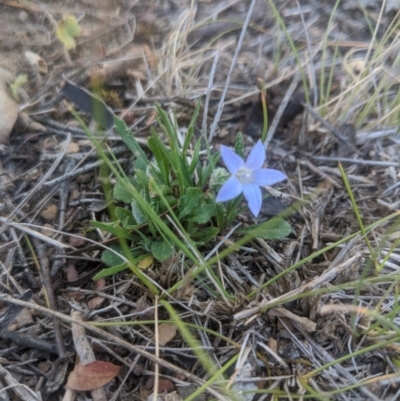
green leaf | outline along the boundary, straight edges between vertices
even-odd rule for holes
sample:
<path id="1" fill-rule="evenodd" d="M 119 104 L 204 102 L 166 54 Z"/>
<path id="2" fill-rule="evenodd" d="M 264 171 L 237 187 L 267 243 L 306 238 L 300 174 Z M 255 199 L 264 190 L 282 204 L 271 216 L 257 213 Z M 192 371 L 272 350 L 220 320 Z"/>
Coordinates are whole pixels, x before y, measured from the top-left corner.
<path id="1" fill-rule="evenodd" d="M 120 227 L 111 225 L 116 223 L 103 223 L 96 221 L 91 221 L 91 224 L 96 227 L 100 229 L 110 233 L 118 237 L 133 240 L 135 239 L 135 236 L 129 233 L 127 230 Z"/>
<path id="2" fill-rule="evenodd" d="M 238 132 L 235 139 L 235 146 L 234 144 L 235 151 L 237 154 L 243 158 L 244 158 L 244 142 L 242 133 Z"/>
<path id="3" fill-rule="evenodd" d="M 199 244 L 199 243 L 203 243 L 205 244 L 214 239 L 219 232 L 219 229 L 216 227 L 202 227 L 200 230 L 195 233 L 191 235 L 191 238 Z"/>
<path id="4" fill-rule="evenodd" d="M 94 276 L 93 276 L 92 280 L 96 281 L 102 278 L 117 274 L 118 273 L 121 271 L 128 269 L 126 263 L 122 263 L 122 264 L 103 269 L 98 273 Z"/>
<path id="5" fill-rule="evenodd" d="M 174 126 L 172 124 L 169 116 L 167 112 L 162 109 L 157 103 L 155 106 L 159 120 L 159 122 L 160 126 L 164 129 L 166 136 L 167 134 L 169 144 L 171 148 L 171 152 L 174 154 L 178 147 L 179 147 L 176 135 L 176 131 Z"/>
<path id="6" fill-rule="evenodd" d="M 213 204 L 203 202 L 203 203 L 196 208 L 195 212 L 191 218 L 188 220 L 199 224 L 204 224 L 209 222 L 210 220 L 214 215 L 214 213 L 215 209 Z"/>
<path id="7" fill-rule="evenodd" d="M 137 223 L 134 218 L 132 212 L 126 209 L 120 207 L 116 207 L 115 210 L 115 214 L 118 219 L 122 224 L 122 225 L 125 229 L 128 226 L 133 226 L 137 224 Z"/>
<path id="8" fill-rule="evenodd" d="M 164 144 L 163 144 L 159 138 L 155 136 L 156 134 L 152 132 L 153 136 L 148 139 L 148 146 L 155 158 L 158 166 L 160 170 L 161 176 L 164 184 L 169 185 L 169 170 L 168 151 Z"/>
<path id="9" fill-rule="evenodd" d="M 184 182 L 186 187 L 189 187 L 193 185 L 192 180 L 190 176 L 187 161 L 187 159 L 185 155 L 181 155 L 179 158 L 180 165 L 180 169 L 175 173 L 180 174 L 181 178 Z"/>
<path id="10" fill-rule="evenodd" d="M 214 154 L 212 156 L 210 152 L 208 152 L 208 162 L 205 168 L 201 172 L 201 177 L 199 183 L 199 185 L 205 185 L 207 182 L 210 176 L 215 169 L 217 163 L 220 157 L 220 152 L 217 152 Z"/>
<path id="11" fill-rule="evenodd" d="M 201 99 L 199 98 L 197 102 L 196 107 L 192 116 L 190 123 L 188 127 L 188 131 L 183 145 L 182 152 L 184 154 L 186 153 L 188 149 L 194 133 L 196 121 L 200 110 L 201 104 Z"/>
<path id="12" fill-rule="evenodd" d="M 202 139 L 200 138 L 196 143 L 193 153 L 192 160 L 189 167 L 189 174 L 193 174 L 193 173 L 199 162 L 199 156 L 201 147 L 201 143 Z"/>
<path id="13" fill-rule="evenodd" d="M 167 196 L 160 197 L 162 196 L 157 196 L 154 198 L 157 202 L 158 203 L 159 211 L 160 214 L 165 212 L 171 208 L 175 207 L 178 202 L 176 198 L 175 197 L 171 195 L 167 195 Z"/>
<path id="14" fill-rule="evenodd" d="M 243 234 L 251 234 L 257 237 L 268 240 L 272 240 L 286 238 L 290 233 L 292 229 L 290 225 L 284 220 L 279 218 L 275 218 L 267 222 L 254 225 L 239 230 L 237 231 Z"/>
<path id="15" fill-rule="evenodd" d="M 118 134 L 119 134 L 123 141 L 131 151 L 136 158 L 134 165 L 135 169 L 137 169 L 145 171 L 150 162 L 149 161 L 144 152 L 135 138 L 133 133 L 129 129 L 125 122 L 121 119 L 116 117 L 114 119 L 115 128 Z"/>
<path id="16" fill-rule="evenodd" d="M 64 18 L 64 20 L 59 23 L 56 30 L 56 34 L 61 43 L 64 45 L 67 50 L 75 49 L 76 45 L 75 38 L 81 34 L 81 28 L 75 16 L 69 15 Z"/>
<path id="17" fill-rule="evenodd" d="M 111 247 L 115 252 L 111 250 L 107 249 L 103 251 L 102 255 L 102 259 L 105 265 L 110 266 L 115 266 L 120 265 L 124 263 L 124 261 L 119 255 L 118 257 L 118 253 L 122 254 L 122 248 L 118 245 L 113 244 Z M 140 258 L 140 256 L 144 253 L 143 249 L 137 247 L 135 248 L 130 249 L 131 256 L 134 258 Z"/>
<path id="18" fill-rule="evenodd" d="M 194 210 L 199 207 L 199 204 L 201 204 L 203 196 L 202 190 L 199 188 L 188 188 L 185 194 L 180 199 L 178 206 L 179 214 L 179 218 L 181 219 L 189 215 L 191 215 Z"/>
<path id="19" fill-rule="evenodd" d="M 212 172 L 209 182 L 209 186 L 211 190 L 215 191 L 219 189 L 227 180 L 230 176 L 230 175 L 226 169 L 222 167 L 216 167 Z"/>
<path id="20" fill-rule="evenodd" d="M 147 221 L 146 217 L 141 208 L 139 204 L 136 200 L 132 200 L 131 205 L 132 215 L 139 225 L 144 223 Z"/>
<path id="21" fill-rule="evenodd" d="M 122 180 L 119 180 L 114 187 L 113 194 L 114 192 L 114 198 L 125 203 L 131 203 L 133 195 L 131 191 L 129 191 L 123 183 Z"/>
<path id="22" fill-rule="evenodd" d="M 110 267 L 102 270 L 93 277 L 93 280 L 95 280 L 119 273 L 119 272 L 127 269 L 128 267 L 126 263 L 117 255 L 109 250 L 105 250 L 102 255 L 102 258 L 105 264 L 112 267 Z M 132 255 L 136 258 L 131 262 L 135 265 L 138 265 L 138 263 L 148 257 L 150 257 L 148 253 L 143 254 L 143 250 L 135 248 L 131 250 Z M 137 256 L 139 252 L 142 255 Z M 121 248 L 115 247 L 116 250 Z"/>
<path id="23" fill-rule="evenodd" d="M 157 180 L 152 178 L 149 180 L 149 184 L 148 186 L 150 194 L 155 195 L 164 195 L 162 196 L 170 195 L 172 191 L 170 186 L 165 185 L 156 181 Z"/>
<path id="24" fill-rule="evenodd" d="M 156 241 L 152 242 L 151 247 L 151 252 L 155 259 L 156 259 L 161 262 L 165 261 L 166 260 L 172 256 L 173 252 L 173 246 L 170 245 L 167 241 L 163 240 L 158 240 L 160 241 Z"/>
<path id="25" fill-rule="evenodd" d="M 142 170 L 138 169 L 135 169 L 135 180 L 137 184 L 137 188 L 141 190 L 140 192 L 144 191 L 143 196 L 148 200 L 149 195 L 148 186 L 150 178 L 150 176 L 146 174 L 146 172 Z"/>

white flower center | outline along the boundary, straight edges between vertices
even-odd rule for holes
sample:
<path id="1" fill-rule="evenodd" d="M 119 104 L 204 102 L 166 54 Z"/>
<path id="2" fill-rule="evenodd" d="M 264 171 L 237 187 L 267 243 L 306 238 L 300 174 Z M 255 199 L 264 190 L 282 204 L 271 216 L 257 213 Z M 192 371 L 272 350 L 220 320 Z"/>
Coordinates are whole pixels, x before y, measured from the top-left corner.
<path id="1" fill-rule="evenodd" d="M 242 166 L 236 173 L 235 175 L 236 177 L 242 185 L 250 184 L 253 183 L 253 171 L 250 169 L 244 166 Z"/>

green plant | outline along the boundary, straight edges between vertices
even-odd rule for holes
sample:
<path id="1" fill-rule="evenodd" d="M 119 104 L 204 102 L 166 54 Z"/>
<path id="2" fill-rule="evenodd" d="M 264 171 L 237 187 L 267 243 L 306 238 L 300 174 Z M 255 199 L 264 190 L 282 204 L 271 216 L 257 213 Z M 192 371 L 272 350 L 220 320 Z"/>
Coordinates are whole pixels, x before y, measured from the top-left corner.
<path id="1" fill-rule="evenodd" d="M 135 157 L 132 176 L 126 175 L 120 165 L 112 196 L 118 203 L 112 213 L 114 217 L 111 222 L 92 221 L 94 226 L 130 242 L 128 259 L 135 265 L 148 267 L 150 257 L 162 263 L 179 251 L 188 255 L 199 255 L 199 248 L 213 241 L 216 236 L 232 224 L 243 209 L 239 208 L 243 197 L 237 197 L 226 204 L 217 203 L 215 195 L 229 175 L 225 169 L 216 166 L 220 156 L 219 152 L 212 154 L 206 140 L 202 137 L 195 139 L 194 134 L 199 107 L 196 108 L 184 138 L 178 135 L 177 122 L 166 112 L 157 105 L 158 123 L 164 133 L 165 141 L 160 138 L 160 134 L 154 128 L 147 142 L 149 157 L 142 149 L 123 121 L 115 119 L 116 130 Z M 271 230 L 261 229 L 259 224 L 247 227 L 243 235 L 251 233 L 254 227 L 255 235 L 270 239 L 286 237 L 290 232 L 292 227 L 282 219 L 276 219 Z M 113 252 L 106 249 L 103 254 L 103 261 L 109 267 L 98 274 L 95 279 L 116 273 L 127 268 L 126 263 Z M 244 146 L 242 136 L 238 134 L 235 146 L 237 154 L 242 155 Z M 126 248 L 119 245 L 112 250 L 122 253 L 126 252 Z"/>

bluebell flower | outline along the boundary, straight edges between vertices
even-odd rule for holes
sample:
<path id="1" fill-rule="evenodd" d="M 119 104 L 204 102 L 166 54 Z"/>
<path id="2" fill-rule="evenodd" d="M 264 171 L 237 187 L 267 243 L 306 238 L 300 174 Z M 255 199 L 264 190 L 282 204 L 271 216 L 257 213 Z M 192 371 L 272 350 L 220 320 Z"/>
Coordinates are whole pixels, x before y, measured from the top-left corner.
<path id="1" fill-rule="evenodd" d="M 260 186 L 269 186 L 287 179 L 286 175 L 277 170 L 262 168 L 266 158 L 265 149 L 260 139 L 250 152 L 246 162 L 231 149 L 223 145 L 220 150 L 222 158 L 227 168 L 232 175 L 224 184 L 218 193 L 216 200 L 218 202 L 225 202 L 233 199 L 242 193 L 247 201 L 250 210 L 256 218 L 261 210 L 262 200 L 262 194 Z"/>

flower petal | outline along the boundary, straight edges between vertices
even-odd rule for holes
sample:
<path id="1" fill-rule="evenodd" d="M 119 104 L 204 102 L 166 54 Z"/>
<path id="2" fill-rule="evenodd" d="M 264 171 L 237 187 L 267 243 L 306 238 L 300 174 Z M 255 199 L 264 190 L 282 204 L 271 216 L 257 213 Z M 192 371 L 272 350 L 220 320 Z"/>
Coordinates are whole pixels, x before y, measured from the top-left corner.
<path id="1" fill-rule="evenodd" d="M 269 186 L 284 180 L 288 177 L 283 173 L 277 170 L 271 169 L 258 169 L 260 170 L 253 171 L 253 183 L 259 186 L 264 186 L 268 185 Z"/>
<path id="2" fill-rule="evenodd" d="M 243 159 L 238 155 L 231 149 L 223 145 L 222 145 L 220 150 L 222 158 L 224 162 L 230 173 L 234 175 L 244 163 Z"/>
<path id="3" fill-rule="evenodd" d="M 218 202 L 223 202 L 228 201 L 236 197 L 242 192 L 243 188 L 242 184 L 239 181 L 235 176 L 231 176 L 223 185 L 218 193 L 216 200 Z"/>
<path id="4" fill-rule="evenodd" d="M 252 170 L 256 170 L 261 168 L 263 165 L 265 161 L 266 157 L 266 153 L 263 145 L 261 141 L 262 140 L 258 140 L 256 144 L 251 151 L 249 155 L 245 164 L 246 167 Z"/>
<path id="5" fill-rule="evenodd" d="M 262 195 L 261 190 L 258 185 L 252 184 L 247 185 L 243 186 L 243 193 L 248 203 L 249 208 L 252 213 L 255 217 L 257 217 L 260 211 L 262 203 Z"/>

